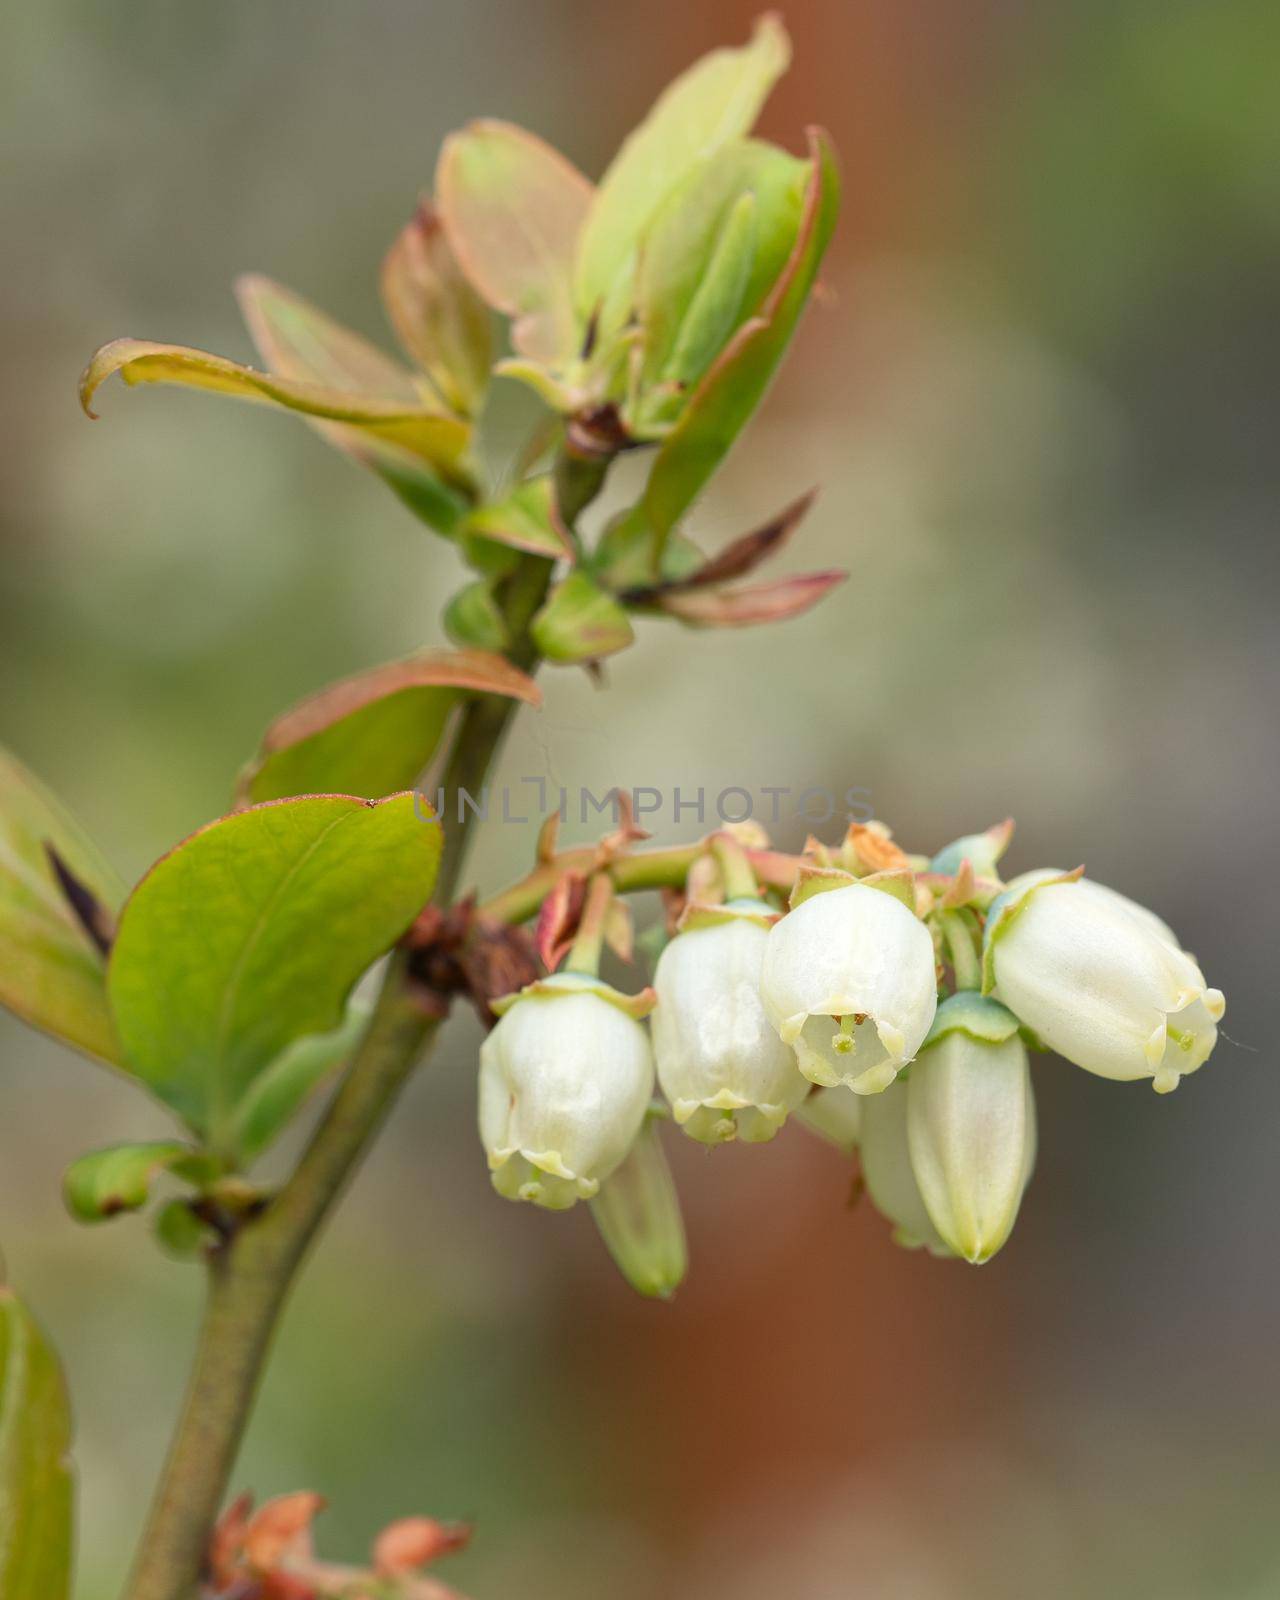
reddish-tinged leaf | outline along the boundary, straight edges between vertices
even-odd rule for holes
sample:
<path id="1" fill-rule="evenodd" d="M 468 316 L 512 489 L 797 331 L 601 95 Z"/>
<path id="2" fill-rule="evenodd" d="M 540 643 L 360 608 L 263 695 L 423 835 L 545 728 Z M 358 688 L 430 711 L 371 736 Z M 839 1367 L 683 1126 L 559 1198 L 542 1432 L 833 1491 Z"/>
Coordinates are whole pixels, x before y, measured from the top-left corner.
<path id="1" fill-rule="evenodd" d="M 711 627 L 744 626 L 783 620 L 799 615 L 816 604 L 833 588 L 848 577 L 844 571 L 830 570 L 733 590 L 696 590 L 658 595 L 655 603 L 664 611 L 691 625 Z"/>
<path id="2" fill-rule="evenodd" d="M 535 929 L 535 942 L 538 954 L 548 972 L 553 972 L 572 946 L 585 900 L 586 880 L 581 874 L 567 873 L 560 877 L 542 903 Z"/>
<path id="3" fill-rule="evenodd" d="M 816 487 L 798 498 L 762 527 L 732 542 L 712 557 L 693 569 L 687 576 L 658 585 L 646 585 L 626 591 L 623 597 L 630 604 L 651 603 L 660 593 L 671 594 L 717 585 L 747 574 L 777 554 L 789 541 L 793 533 L 814 502 L 817 492 Z"/>
<path id="4" fill-rule="evenodd" d="M 381 1575 L 392 1577 L 414 1571 L 466 1547 L 472 1535 L 472 1525 L 459 1523 L 447 1524 L 425 1517 L 410 1517 L 391 1523 L 376 1538 L 372 1551 L 375 1569 Z"/>
<path id="5" fill-rule="evenodd" d="M 436 194 L 451 247 L 468 278 L 490 305 L 512 318 L 511 342 L 518 352 L 534 362 L 557 363 L 575 356 L 581 336 L 573 305 L 572 275 L 578 240 L 594 191 L 589 181 L 559 153 L 532 134 L 504 122 L 481 119 L 445 140 L 437 171 Z"/>
<path id="6" fill-rule="evenodd" d="M 243 1550 L 250 1567 L 261 1573 L 270 1573 L 288 1560 L 309 1558 L 312 1549 L 311 1524 L 326 1504 L 324 1497 L 314 1492 L 301 1491 L 274 1498 L 252 1515 L 244 1532 Z"/>
<path id="7" fill-rule="evenodd" d="M 244 1539 L 253 1508 L 253 1496 L 245 1491 L 232 1501 L 217 1522 L 210 1538 L 207 1560 L 210 1575 L 216 1588 L 220 1590 L 230 1586 L 235 1579 L 244 1544 Z"/>
<path id="8" fill-rule="evenodd" d="M 684 588 L 700 588 L 746 575 L 781 551 L 813 504 L 817 492 L 816 487 L 798 498 L 762 527 L 730 543 L 675 587 Z"/>
<path id="9" fill-rule="evenodd" d="M 407 395 L 375 395 L 338 390 L 315 383 L 264 374 L 208 352 L 124 337 L 103 346 L 93 355 L 80 380 L 80 398 L 87 415 L 95 417 L 90 403 L 101 384 L 117 371 L 129 385 L 148 382 L 172 383 L 282 407 L 308 417 L 355 427 L 444 471 L 454 471 L 469 442 L 470 430 L 462 420 L 442 414 Z"/>
<path id="10" fill-rule="evenodd" d="M 533 681 L 499 656 L 476 650 L 431 650 L 357 674 L 317 692 L 272 723 L 238 787 L 237 800 L 242 805 L 304 793 L 344 792 L 374 798 L 411 786 L 433 756 L 454 705 L 476 693 L 495 693 L 537 706 L 542 696 Z"/>
<path id="11" fill-rule="evenodd" d="M 383 262 L 380 291 L 389 317 L 401 344 L 427 374 L 450 408 L 471 417 L 480 409 L 488 384 L 492 356 L 489 311 L 461 271 L 434 205 L 424 197 L 413 219 L 401 230 Z"/>
<path id="12" fill-rule="evenodd" d="M 261 358 L 273 375 L 316 385 L 346 394 L 374 396 L 414 408 L 428 407 L 440 411 L 424 393 L 414 374 L 356 333 L 340 324 L 308 300 L 262 274 L 243 274 L 236 280 L 235 291 L 242 313 Z"/>

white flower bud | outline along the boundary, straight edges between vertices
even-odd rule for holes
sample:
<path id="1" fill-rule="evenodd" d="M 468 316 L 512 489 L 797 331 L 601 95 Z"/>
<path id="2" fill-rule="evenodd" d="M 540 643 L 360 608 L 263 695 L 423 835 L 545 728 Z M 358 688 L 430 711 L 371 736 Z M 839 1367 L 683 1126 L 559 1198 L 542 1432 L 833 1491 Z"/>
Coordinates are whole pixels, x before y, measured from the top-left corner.
<path id="1" fill-rule="evenodd" d="M 865 1187 L 876 1208 L 893 1224 L 893 1241 L 906 1248 L 927 1248 L 934 1256 L 948 1256 L 953 1253 L 932 1222 L 911 1166 L 908 1141 L 908 1083 L 894 1083 L 882 1093 L 862 1099 L 859 1156 Z"/>
<path id="2" fill-rule="evenodd" d="M 913 1174 L 930 1219 L 950 1249 L 975 1265 L 989 1260 L 1008 1240 L 1035 1157 L 1035 1116 L 1028 1059 L 1015 1018 L 1004 1006 L 967 991 L 943 1001 L 929 1036 L 911 1067 L 906 1086 L 908 1146 Z"/>
<path id="3" fill-rule="evenodd" d="M 795 1117 L 806 1127 L 850 1156 L 857 1147 L 860 1135 L 863 1099 L 844 1086 L 830 1088 L 812 1088 L 806 1099 L 796 1108 Z"/>
<path id="4" fill-rule="evenodd" d="M 1151 1078 L 1158 1093 L 1175 1089 L 1181 1077 L 1199 1068 L 1212 1052 L 1226 1003 L 1220 990 L 1209 988 L 1199 967 L 1157 917 L 1105 887 L 1085 879 L 1065 881 L 1029 874 L 993 902 L 986 929 L 984 990 L 1004 1002 L 1043 1043 L 1073 1063 L 1106 1078 L 1121 1080 Z"/>
<path id="5" fill-rule="evenodd" d="M 653 981 L 659 1002 L 651 1020 L 658 1081 L 683 1132 L 711 1145 L 738 1137 L 753 1143 L 770 1140 L 809 1088 L 790 1051 L 770 1025 L 760 999 L 761 972 L 772 914 L 760 901 L 735 901 L 724 907 L 694 912 L 689 924 L 662 950 Z"/>
<path id="6" fill-rule="evenodd" d="M 628 1155 L 588 1204 L 611 1257 L 628 1283 L 642 1295 L 667 1299 L 675 1293 L 687 1270 L 687 1245 L 677 1190 L 657 1131 L 661 1114 L 649 1113 Z"/>
<path id="7" fill-rule="evenodd" d="M 793 1048 L 801 1072 L 813 1082 L 826 1087 L 846 1085 L 863 1095 L 881 1092 L 914 1055 L 927 1033 L 936 1008 L 936 976 L 933 943 L 927 928 L 894 893 L 855 883 L 813 894 L 790 911 L 769 933 L 762 975 L 762 997 L 766 1013 L 783 1040 Z"/>
<path id="8" fill-rule="evenodd" d="M 620 1165 L 638 1134 L 653 1091 L 653 1067 L 647 1029 L 637 1018 L 646 1001 L 624 996 L 596 978 L 561 973 L 529 986 L 513 999 L 480 1050 L 479 1125 L 495 1187 L 502 1195 L 559 1210 L 596 1194 L 601 1183 Z"/>

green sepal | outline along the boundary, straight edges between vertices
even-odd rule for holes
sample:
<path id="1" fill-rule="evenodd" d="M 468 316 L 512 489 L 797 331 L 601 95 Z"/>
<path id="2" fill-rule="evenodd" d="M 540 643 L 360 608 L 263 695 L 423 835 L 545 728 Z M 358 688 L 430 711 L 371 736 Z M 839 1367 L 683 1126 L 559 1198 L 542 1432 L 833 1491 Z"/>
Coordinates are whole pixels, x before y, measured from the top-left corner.
<path id="1" fill-rule="evenodd" d="M 915 876 L 909 869 L 895 868 L 863 876 L 857 880 L 861 886 L 876 889 L 889 894 L 897 899 L 915 914 L 917 909 L 916 901 Z"/>
<path id="2" fill-rule="evenodd" d="M 807 864 L 800 867 L 788 901 L 788 907 L 791 911 L 817 894 L 854 885 L 861 881 L 853 875 L 835 867 L 812 866 Z"/>
<path id="3" fill-rule="evenodd" d="M 1022 1030 L 1016 1016 L 999 1002 L 969 990 L 955 993 L 939 1003 L 932 1026 L 920 1048 L 921 1053 L 949 1034 L 960 1032 L 980 1043 L 996 1045 L 1004 1043 Z"/>
<path id="4" fill-rule="evenodd" d="M 968 859 L 977 877 L 998 879 L 997 865 L 1004 854 L 1013 835 L 1014 825 L 1011 818 L 981 833 L 961 837 L 946 846 L 931 859 L 928 867 L 931 872 L 953 876 L 960 870 L 963 862 Z"/>
<path id="5" fill-rule="evenodd" d="M 490 1011 L 501 1017 L 519 1000 L 528 997 L 549 999 L 584 993 L 596 994 L 636 1020 L 641 1020 L 651 1012 L 656 1004 L 656 993 L 649 987 L 634 995 L 627 995 L 597 977 L 579 973 L 559 972 L 536 980 L 517 991 L 489 1001 Z"/>
<path id="6" fill-rule="evenodd" d="M 567 664 L 599 659 L 627 648 L 634 641 L 634 632 L 625 609 L 614 596 L 603 589 L 584 571 L 575 570 L 552 590 L 547 600 L 532 620 L 531 635 L 541 655 L 550 661 Z"/>
<path id="7" fill-rule="evenodd" d="M 479 648 L 498 653 L 506 652 L 511 643 L 511 636 L 502 611 L 487 583 L 478 579 L 457 592 L 446 605 L 443 619 L 446 632 L 452 641 L 461 646 Z"/>
<path id="8" fill-rule="evenodd" d="M 762 900 L 739 899 L 721 904 L 691 902 L 683 911 L 678 926 L 678 933 L 684 933 L 719 926 L 738 921 L 748 921 L 767 929 L 779 920 L 781 914 Z"/>
<path id="9" fill-rule="evenodd" d="M 119 1214 L 141 1209 L 149 1199 L 155 1179 L 165 1172 L 201 1188 L 219 1176 L 219 1164 L 188 1144 L 172 1141 L 116 1144 L 87 1154 L 74 1161 L 63 1177 L 63 1197 L 70 1215 L 86 1224 L 99 1223 Z"/>

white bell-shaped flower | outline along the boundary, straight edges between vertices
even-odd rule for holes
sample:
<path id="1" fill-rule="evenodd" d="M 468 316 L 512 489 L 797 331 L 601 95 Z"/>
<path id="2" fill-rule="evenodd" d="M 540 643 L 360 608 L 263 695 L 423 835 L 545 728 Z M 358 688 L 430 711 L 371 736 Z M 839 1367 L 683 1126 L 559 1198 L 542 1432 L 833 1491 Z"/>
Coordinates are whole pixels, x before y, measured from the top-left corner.
<path id="1" fill-rule="evenodd" d="M 906 1248 L 927 1248 L 935 1257 L 954 1254 L 931 1220 L 912 1168 L 908 1140 L 908 1083 L 894 1083 L 881 1094 L 864 1098 L 861 1109 L 859 1141 L 859 1159 L 866 1190 L 878 1211 L 893 1224 L 893 1241 Z"/>
<path id="2" fill-rule="evenodd" d="M 906 1087 L 908 1147 L 913 1175 L 931 1221 L 950 1249 L 973 1264 L 988 1261 L 1010 1235 L 1035 1156 L 1035 1115 L 1028 1058 L 1014 1016 L 1002 1005 L 971 992 L 960 992 L 941 1003 L 935 1023 L 910 1070 Z"/>
<path id="3" fill-rule="evenodd" d="M 1087 877 L 1076 880 L 1087 893 L 1124 910 L 1145 925 L 1163 941 L 1177 949 L 1181 949 L 1181 942 L 1173 929 L 1154 912 L 1116 890 Z M 1063 881 L 1070 876 L 1065 870 L 1057 868 L 1040 868 L 1027 871 L 1010 880 L 1004 890 L 1005 895 L 1018 896 L 1024 889 L 1050 881 Z"/>
<path id="4" fill-rule="evenodd" d="M 762 998 L 768 1018 L 794 1052 L 801 1072 L 812 1082 L 827 1087 L 846 1085 L 864 1096 L 885 1089 L 920 1046 L 932 1022 L 936 1006 L 936 972 L 933 942 L 927 928 L 896 894 L 867 884 L 854 883 L 810 894 L 769 932 L 762 974 Z"/>
<path id="5" fill-rule="evenodd" d="M 496 1190 L 504 1196 L 559 1210 L 591 1197 L 624 1159 L 639 1132 L 653 1092 L 654 1072 L 647 1029 L 637 1014 L 647 1009 L 646 997 L 628 998 L 596 978 L 565 973 L 531 984 L 512 999 L 480 1050 L 479 1126 Z"/>
<path id="6" fill-rule="evenodd" d="M 752 1143 L 771 1139 L 811 1086 L 798 1070 L 793 1055 L 769 1023 L 760 998 L 761 973 L 769 928 L 776 915 L 759 900 L 735 900 L 722 907 L 695 909 L 659 957 L 654 979 L 658 1002 L 652 1017 L 653 1042 L 659 1083 L 683 1132 L 704 1143 L 715 1144 L 737 1137 Z"/>
<path id="7" fill-rule="evenodd" d="M 1073 1063 L 1100 1076 L 1118 1080 L 1151 1079 L 1157 1092 L 1168 1092 L 1206 1060 L 1214 1048 L 1225 1003 L 1222 991 L 1208 987 L 1196 960 L 1178 947 L 1171 930 L 1151 913 L 1089 879 L 1055 879 L 1035 873 L 1001 895 L 990 908 L 985 939 L 983 988 L 1009 1007 L 1042 1042 Z"/>

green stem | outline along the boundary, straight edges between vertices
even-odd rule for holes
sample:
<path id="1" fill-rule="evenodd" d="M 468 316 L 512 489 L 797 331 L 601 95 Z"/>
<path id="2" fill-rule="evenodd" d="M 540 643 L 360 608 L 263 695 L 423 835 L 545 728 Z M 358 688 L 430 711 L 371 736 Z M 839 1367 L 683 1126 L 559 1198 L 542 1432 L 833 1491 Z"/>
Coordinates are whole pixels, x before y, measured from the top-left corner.
<path id="1" fill-rule="evenodd" d="M 719 867 L 727 900 L 757 898 L 759 893 L 757 881 L 745 848 L 730 833 L 719 833 L 713 837 L 711 846 L 713 854 Z"/>
<path id="2" fill-rule="evenodd" d="M 565 965 L 565 971 L 582 975 L 594 976 L 598 974 L 604 939 L 606 921 L 614 893 L 613 885 L 607 872 L 597 872 L 590 880 L 577 934 Z"/>
<path id="3" fill-rule="evenodd" d="M 412 982 L 406 957 L 398 951 L 390 959 L 372 1021 L 341 1085 L 291 1177 L 260 1216 L 245 1224 L 210 1260 L 208 1299 L 189 1387 L 124 1600 L 194 1600 L 215 1518 L 226 1490 L 279 1317 L 307 1250 L 389 1113 L 402 1086 L 439 1029 L 440 1015 Z M 488 694 L 470 702 L 456 736 L 444 778 L 446 795 L 482 787 L 513 714 L 516 702 Z M 527 670 L 537 663 L 526 629 L 547 588 L 550 563 L 531 557 L 512 575 L 501 598 L 516 643 L 511 659 Z M 448 905 L 456 892 L 474 819 L 471 813 L 461 820 L 446 819 L 445 844 L 435 892 L 436 903 Z"/>

